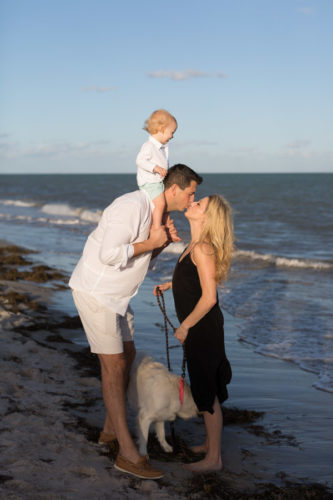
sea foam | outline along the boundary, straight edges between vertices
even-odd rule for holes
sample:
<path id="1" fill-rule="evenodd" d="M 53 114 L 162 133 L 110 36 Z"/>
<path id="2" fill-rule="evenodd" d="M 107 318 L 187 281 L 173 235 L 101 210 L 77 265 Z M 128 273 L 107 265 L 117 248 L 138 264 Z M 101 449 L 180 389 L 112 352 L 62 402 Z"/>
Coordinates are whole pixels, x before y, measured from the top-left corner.
<path id="1" fill-rule="evenodd" d="M 81 221 L 89 223 L 98 223 L 101 217 L 102 211 L 100 210 L 90 210 L 83 207 L 79 207 L 75 208 L 67 204 L 45 204 L 41 209 L 42 212 L 52 216 L 73 217 L 73 216 L 79 218 L 76 220 L 70 220 L 58 219 L 58 224 L 77 224 Z"/>
<path id="2" fill-rule="evenodd" d="M 13 206 L 24 207 L 31 207 L 36 206 L 36 203 L 34 202 L 30 202 L 19 200 L 0 200 L 0 202 L 1 204 L 9 206 L 9 205 Z"/>
<path id="3" fill-rule="evenodd" d="M 45 204 L 41 209 L 42 212 L 52 215 L 74 216 L 79 216 L 81 211 L 84 209 L 78 208 L 74 208 L 67 204 Z"/>
<path id="4" fill-rule="evenodd" d="M 246 250 L 237 250 L 234 255 L 235 258 L 246 259 L 254 261 L 260 261 L 265 262 L 278 267 L 283 267 L 306 268 L 322 270 L 333 269 L 333 263 L 306 259 L 296 258 L 289 258 L 285 257 L 275 256 L 271 254 L 261 254 L 254 251 Z"/>

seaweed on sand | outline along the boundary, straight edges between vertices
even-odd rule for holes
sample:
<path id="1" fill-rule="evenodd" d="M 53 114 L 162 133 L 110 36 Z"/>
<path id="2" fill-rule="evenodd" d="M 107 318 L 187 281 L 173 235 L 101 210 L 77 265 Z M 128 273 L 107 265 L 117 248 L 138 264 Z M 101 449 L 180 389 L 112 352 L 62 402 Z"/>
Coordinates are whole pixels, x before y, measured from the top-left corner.
<path id="1" fill-rule="evenodd" d="M 0 247 L 0 279 L 10 281 L 15 281 L 19 280 L 32 281 L 40 283 L 44 283 L 50 280 L 62 280 L 67 279 L 65 275 L 57 270 L 54 270 L 47 266 L 43 265 L 36 265 L 31 267 L 31 270 L 27 271 L 27 270 L 22 271 L 18 270 L 18 266 L 29 266 L 33 263 L 25 259 L 22 255 L 30 254 L 37 252 L 12 245 Z"/>
<path id="2" fill-rule="evenodd" d="M 247 500 L 332 500 L 333 496 L 329 489 L 318 483 L 313 483 L 307 484 L 286 482 L 283 486 L 278 486 L 271 483 L 259 484 L 255 484 L 253 488 L 246 491 L 240 491 L 230 486 L 220 473 L 209 473 L 207 474 L 198 474 L 194 475 L 185 481 L 185 494 L 189 500 L 200 499 Z"/>
<path id="3" fill-rule="evenodd" d="M 30 300 L 26 294 L 19 293 L 14 291 L 11 291 L 7 293 L 2 293 L 0 300 L 5 308 L 15 313 L 22 312 L 22 305 L 34 311 L 39 311 L 46 310 L 46 306 L 33 300 Z"/>

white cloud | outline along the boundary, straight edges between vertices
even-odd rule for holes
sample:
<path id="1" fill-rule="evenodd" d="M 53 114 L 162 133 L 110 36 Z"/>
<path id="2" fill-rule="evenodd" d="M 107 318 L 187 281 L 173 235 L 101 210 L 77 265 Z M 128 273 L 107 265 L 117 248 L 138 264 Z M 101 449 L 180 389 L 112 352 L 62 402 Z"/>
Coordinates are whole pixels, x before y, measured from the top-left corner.
<path id="1" fill-rule="evenodd" d="M 259 148 L 255 146 L 251 147 L 250 145 L 249 147 L 243 146 L 245 147 L 240 147 L 236 149 L 230 149 L 226 152 L 234 156 L 248 156 L 259 155 L 263 154 L 263 152 L 259 150 Z"/>
<path id="2" fill-rule="evenodd" d="M 295 140 L 285 145 L 282 151 L 282 156 L 292 157 L 297 158 L 295 157 L 306 159 L 314 158 L 320 153 L 310 149 L 311 144 L 311 140 Z"/>
<path id="3" fill-rule="evenodd" d="M 170 79 L 175 81 L 179 81 L 186 80 L 192 78 L 212 77 L 219 78 L 225 78 L 228 76 L 222 72 L 213 73 L 209 73 L 194 69 L 190 69 L 186 70 L 179 70 L 181 71 L 173 70 L 166 71 L 164 70 L 159 70 L 146 73 L 150 77 L 159 79 L 163 78 Z"/>
<path id="4" fill-rule="evenodd" d="M 80 142 L 75 144 L 68 143 L 50 144 L 41 144 L 28 148 L 22 149 L 21 154 L 25 156 L 57 156 L 65 154 L 66 155 L 74 153 L 85 150 L 89 147 L 87 143 Z"/>
<path id="5" fill-rule="evenodd" d="M 219 142 L 214 141 L 202 140 L 196 140 L 194 139 L 192 140 L 176 141 L 173 145 L 172 147 L 177 149 L 178 148 L 198 146 L 198 147 L 205 146 L 217 146 Z"/>
<path id="6" fill-rule="evenodd" d="M 16 148 L 17 148 L 18 144 L 14 142 L 9 140 L 10 136 L 9 134 L 5 133 L 1 133 L 0 136 L 0 153 L 2 157 L 6 157 L 10 152 Z"/>
<path id="7" fill-rule="evenodd" d="M 308 140 L 296 140 L 292 142 L 287 144 L 285 147 L 288 149 L 286 150 L 292 150 L 294 151 L 303 149 L 309 146 L 310 145 L 310 141 Z"/>
<path id="8" fill-rule="evenodd" d="M 0 153 L 4 154 L 9 150 L 9 146 L 8 143 L 2 142 L 0 142 Z"/>
<path id="9" fill-rule="evenodd" d="M 85 87 L 82 87 L 82 91 L 85 92 L 92 92 L 103 93 L 113 91 L 115 90 L 115 87 L 111 86 L 100 87 L 96 86 L 89 86 Z"/>
<path id="10" fill-rule="evenodd" d="M 56 143 L 50 144 L 46 143 L 42 143 L 26 147 L 23 147 L 16 143 L 7 143 L 0 148 L 0 153 L 2 149 L 2 156 L 7 159 L 14 158 L 25 158 L 29 157 L 40 158 L 44 157 L 55 158 L 87 156 L 97 156 L 104 153 L 104 147 L 110 144 L 108 141 L 98 141 L 90 143 L 88 142 L 66 143 Z"/>
<path id="11" fill-rule="evenodd" d="M 218 78 L 227 78 L 228 76 L 228 75 L 222 72 L 218 72 L 214 75 L 210 75 L 214 77 L 215 75 Z"/>
<path id="12" fill-rule="evenodd" d="M 313 14 L 314 10 L 313 8 L 309 7 L 302 7 L 304 8 L 300 8 L 299 7 L 298 12 L 304 15 L 309 15 Z"/>

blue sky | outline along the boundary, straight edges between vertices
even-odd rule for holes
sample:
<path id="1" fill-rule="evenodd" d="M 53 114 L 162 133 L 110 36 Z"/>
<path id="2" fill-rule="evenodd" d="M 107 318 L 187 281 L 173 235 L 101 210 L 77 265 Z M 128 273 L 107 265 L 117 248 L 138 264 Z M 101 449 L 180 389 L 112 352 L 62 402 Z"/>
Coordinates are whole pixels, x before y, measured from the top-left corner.
<path id="1" fill-rule="evenodd" d="M 148 134 L 142 130 L 143 123 L 153 110 L 164 107 L 177 117 L 178 129 L 170 145 L 170 163 L 182 162 L 201 172 L 333 172 L 333 95 L 332 46 L 333 0 L 172 0 L 168 2 L 95 0 L 0 0 L 0 173 L 97 173 L 136 172 L 135 156 Z"/>

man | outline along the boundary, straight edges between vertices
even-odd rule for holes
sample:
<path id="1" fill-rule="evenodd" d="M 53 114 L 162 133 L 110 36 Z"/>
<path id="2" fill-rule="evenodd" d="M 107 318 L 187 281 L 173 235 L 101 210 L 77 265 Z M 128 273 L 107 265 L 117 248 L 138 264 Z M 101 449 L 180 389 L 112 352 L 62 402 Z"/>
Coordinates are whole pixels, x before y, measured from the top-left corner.
<path id="1" fill-rule="evenodd" d="M 73 290 L 73 297 L 92 351 L 98 355 L 101 367 L 103 397 L 106 410 L 105 424 L 99 442 L 104 443 L 117 440 L 119 444 L 119 451 L 115 464 L 117 469 L 142 478 L 157 479 L 163 476 L 161 472 L 152 468 L 145 457 L 140 456 L 129 432 L 126 415 L 126 390 L 130 368 L 135 356 L 133 320 L 133 314 L 129 305 L 130 299 L 135 295 L 147 272 L 152 253 L 156 254 L 169 243 L 168 233 L 176 231 L 169 216 L 165 225 L 151 231 L 152 214 L 154 207 L 145 191 L 134 191 L 118 198 L 104 210 L 98 226 L 89 236 L 85 245 L 82 256 L 73 272 L 69 285 Z M 170 168 L 164 181 L 165 187 L 166 208 L 168 212 L 175 210 L 184 211 L 193 202 L 197 185 L 202 182 L 202 178 L 187 166 L 179 164 Z"/>

